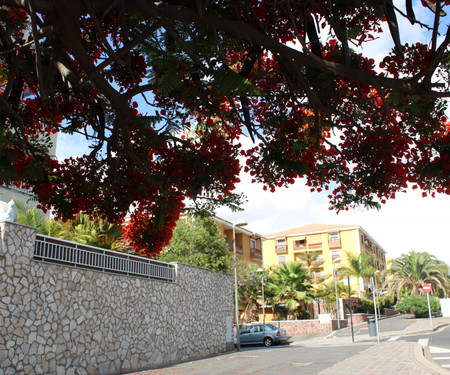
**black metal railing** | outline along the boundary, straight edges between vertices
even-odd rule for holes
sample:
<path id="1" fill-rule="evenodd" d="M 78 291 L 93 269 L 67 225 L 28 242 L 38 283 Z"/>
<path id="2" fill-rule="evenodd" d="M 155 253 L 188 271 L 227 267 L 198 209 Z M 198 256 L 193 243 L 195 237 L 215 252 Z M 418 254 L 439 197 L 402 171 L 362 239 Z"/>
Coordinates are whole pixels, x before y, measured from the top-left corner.
<path id="1" fill-rule="evenodd" d="M 37 234 L 36 239 L 33 259 L 39 261 L 105 272 L 168 281 L 173 282 L 175 277 L 175 269 L 174 265 L 120 252 L 95 247 Z"/>

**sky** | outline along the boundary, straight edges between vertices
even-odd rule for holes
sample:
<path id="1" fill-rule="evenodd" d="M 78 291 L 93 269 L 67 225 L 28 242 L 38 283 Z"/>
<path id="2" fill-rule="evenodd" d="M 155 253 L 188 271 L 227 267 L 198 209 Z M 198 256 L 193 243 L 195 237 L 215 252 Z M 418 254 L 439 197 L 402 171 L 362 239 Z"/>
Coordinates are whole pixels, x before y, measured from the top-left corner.
<path id="1" fill-rule="evenodd" d="M 411 251 L 427 251 L 450 265 L 450 196 L 436 194 L 436 198 L 429 197 L 423 198 L 420 191 L 409 190 L 405 194 L 398 193 L 395 199 L 388 200 L 379 211 L 362 209 L 351 210 L 337 214 L 329 209 L 327 192 L 311 193 L 302 179 L 287 188 L 278 188 L 275 193 L 264 191 L 261 185 L 251 184 L 249 176 L 241 173 L 241 181 L 236 192 L 243 192 L 248 200 L 243 206 L 243 211 L 235 213 L 225 208 L 217 209 L 216 215 L 233 223 L 243 217 L 248 223 L 246 229 L 265 235 L 282 230 L 313 223 L 328 224 L 345 224 L 360 225 L 386 252 L 388 257 L 394 258 Z M 60 134 L 57 145 L 57 158 L 61 159 L 89 152 L 82 136 L 71 136 Z M 384 55 L 391 44 L 388 30 L 383 37 L 371 43 L 363 52 L 369 55 L 379 62 L 379 58 Z M 411 28 L 399 17 L 400 29 L 406 31 L 401 34 L 402 42 L 428 41 L 425 30 L 418 28 Z M 416 1 L 413 6 L 418 19 L 424 20 L 433 14 Z M 405 3 L 395 2 L 400 7 Z"/>
<path id="2" fill-rule="evenodd" d="M 279 189 L 274 193 L 263 191 L 262 187 L 251 183 L 247 176 L 241 175 L 241 183 L 237 189 L 249 197 L 241 212 L 233 213 L 226 209 L 217 210 L 217 216 L 233 222 L 241 218 L 245 218 L 248 223 L 247 229 L 264 235 L 299 226 L 316 223 L 321 224 L 343 224 L 360 225 L 386 252 L 388 257 L 394 258 L 413 250 L 429 252 L 450 265 L 450 196 L 436 194 L 436 198 L 429 197 L 423 198 L 420 191 L 411 189 L 404 193 L 397 194 L 395 199 L 388 200 L 381 210 L 366 210 L 362 208 L 338 213 L 329 210 L 328 192 L 312 193 L 301 179 L 292 187 Z M 381 59 L 392 46 L 391 36 L 385 23 L 382 37 L 366 45 L 362 52 L 379 63 Z M 424 28 L 410 26 L 409 21 L 397 16 L 402 43 L 429 42 L 429 36 Z M 416 19 L 423 21 L 428 21 L 435 15 L 421 5 L 420 0 L 413 2 Z M 400 8 L 404 8 L 404 0 L 394 2 Z M 449 24 L 450 19 L 448 15 L 443 23 L 445 27 Z"/>

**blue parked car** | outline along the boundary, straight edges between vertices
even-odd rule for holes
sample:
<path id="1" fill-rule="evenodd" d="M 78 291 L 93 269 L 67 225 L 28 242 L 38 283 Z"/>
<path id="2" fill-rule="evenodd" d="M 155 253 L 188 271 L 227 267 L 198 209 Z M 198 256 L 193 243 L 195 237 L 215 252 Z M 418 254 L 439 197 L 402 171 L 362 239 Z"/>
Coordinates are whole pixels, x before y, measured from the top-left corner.
<path id="1" fill-rule="evenodd" d="M 288 340 L 285 329 L 281 329 L 271 324 L 259 324 L 257 325 L 247 326 L 240 331 L 239 335 L 240 339 L 240 343 L 244 345 L 249 344 L 257 344 L 261 343 L 268 347 L 274 344 L 278 344 L 284 342 Z"/>

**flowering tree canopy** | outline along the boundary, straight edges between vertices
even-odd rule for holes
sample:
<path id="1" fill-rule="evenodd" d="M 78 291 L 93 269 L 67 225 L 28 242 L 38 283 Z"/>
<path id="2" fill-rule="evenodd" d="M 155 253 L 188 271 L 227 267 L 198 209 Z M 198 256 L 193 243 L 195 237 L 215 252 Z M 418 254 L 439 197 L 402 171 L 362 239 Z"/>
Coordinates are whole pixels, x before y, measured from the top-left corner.
<path id="1" fill-rule="evenodd" d="M 449 129 L 444 113 L 449 92 L 448 70 L 450 33 L 441 26 L 441 19 L 450 1 L 427 0 L 416 5 L 432 16 L 429 24 L 417 19 L 411 0 L 405 0 L 406 12 L 400 10 L 389 0 L 352 1 L 248 0 L 80 0 L 62 1 L 40 0 L 0 0 L 0 181 L 6 183 L 22 182 L 31 187 L 45 209 L 53 207 L 58 216 L 69 217 L 78 212 L 97 213 L 116 221 L 122 220 L 132 205 L 136 206 L 125 232 L 137 251 L 155 254 L 167 243 L 187 196 L 203 208 L 215 203 L 236 204 L 234 192 L 240 169 L 238 155 L 246 158 L 245 170 L 269 190 L 291 184 L 301 176 L 312 189 L 329 190 L 330 205 L 338 210 L 354 205 L 377 206 L 411 184 L 425 193 L 449 193 Z M 92 148 L 91 154 L 59 161 L 48 156 L 50 134 L 57 132 L 85 134 Z M 374 60 L 354 51 L 381 35 L 383 23 L 388 25 L 393 48 L 376 67 Z M 399 18 L 407 19 L 411 27 L 429 31 L 430 43 L 402 44 Z M 242 134 L 254 139 L 254 147 L 244 150 L 238 142 Z"/>

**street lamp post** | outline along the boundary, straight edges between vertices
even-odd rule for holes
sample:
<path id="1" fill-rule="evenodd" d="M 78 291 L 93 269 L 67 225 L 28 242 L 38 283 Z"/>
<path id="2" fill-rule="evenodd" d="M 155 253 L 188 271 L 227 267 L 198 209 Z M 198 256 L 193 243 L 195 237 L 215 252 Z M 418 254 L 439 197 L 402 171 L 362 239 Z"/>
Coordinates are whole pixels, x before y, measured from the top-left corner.
<path id="1" fill-rule="evenodd" d="M 380 312 L 379 300 L 381 296 L 380 293 L 378 293 L 377 285 L 377 281 L 376 274 L 381 272 L 378 270 L 377 269 L 374 273 L 375 289 L 375 296 L 378 294 L 377 304 L 378 313 L 378 317 L 381 317 Z"/>
<path id="2" fill-rule="evenodd" d="M 338 330 L 340 330 L 340 320 L 339 303 L 339 299 L 337 290 L 336 271 L 336 270 L 333 264 L 333 273 L 335 290 L 336 302 L 336 308 L 337 322 Z"/>
<path id="3" fill-rule="evenodd" d="M 263 324 L 265 324 L 266 315 L 265 314 L 265 303 L 264 286 L 264 271 L 262 268 L 258 268 L 257 271 L 259 273 L 261 273 L 262 277 L 261 281 L 262 295 L 262 299 L 263 317 Z"/>
<path id="4" fill-rule="evenodd" d="M 378 321 L 377 314 L 376 297 L 375 286 L 374 279 L 375 278 L 371 277 L 371 281 L 373 290 L 374 311 L 375 315 L 375 323 L 377 339 L 377 342 L 379 342 L 379 338 Z"/>
<path id="5" fill-rule="evenodd" d="M 235 227 L 240 227 L 244 226 L 248 224 L 244 219 L 240 219 L 235 223 L 233 225 L 233 243 L 234 265 L 234 275 L 235 309 L 236 331 L 237 351 L 240 351 L 240 347 L 239 326 L 239 316 L 238 293 L 238 289 L 237 268 L 236 235 L 235 231 Z"/>

